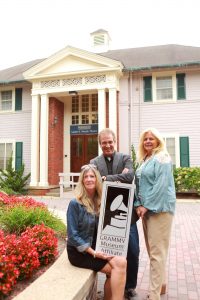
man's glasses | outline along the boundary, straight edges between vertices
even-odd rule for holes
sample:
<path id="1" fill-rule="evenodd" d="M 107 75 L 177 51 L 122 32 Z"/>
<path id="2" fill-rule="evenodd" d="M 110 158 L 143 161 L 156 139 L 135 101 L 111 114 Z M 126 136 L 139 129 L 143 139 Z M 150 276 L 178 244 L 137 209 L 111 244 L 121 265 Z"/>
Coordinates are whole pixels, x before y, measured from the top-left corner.
<path id="1" fill-rule="evenodd" d="M 97 166 L 93 164 L 86 164 L 88 165 L 84 165 L 81 167 L 81 171 L 85 170 L 86 169 L 97 169 Z"/>

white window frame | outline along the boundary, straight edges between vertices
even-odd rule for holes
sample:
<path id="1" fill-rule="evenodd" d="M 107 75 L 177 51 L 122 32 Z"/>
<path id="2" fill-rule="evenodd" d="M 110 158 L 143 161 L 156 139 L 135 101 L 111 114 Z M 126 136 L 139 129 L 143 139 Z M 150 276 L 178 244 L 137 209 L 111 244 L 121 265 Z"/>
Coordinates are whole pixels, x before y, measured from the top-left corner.
<path id="1" fill-rule="evenodd" d="M 8 144 L 8 143 L 12 144 L 12 152 L 13 158 L 12 162 L 12 166 L 15 170 L 15 149 L 16 141 L 12 139 L 0 139 L 0 144 Z"/>
<path id="2" fill-rule="evenodd" d="M 4 87 L 0 89 L 0 102 L 2 101 L 1 96 L 1 92 L 8 91 L 10 91 L 11 89 L 12 93 L 12 100 L 11 98 L 12 102 L 12 108 L 9 110 L 2 110 L 1 107 L 1 103 L 0 106 L 0 113 L 5 113 L 14 111 L 15 103 L 15 91 L 14 87 Z"/>
<path id="3" fill-rule="evenodd" d="M 172 72 L 168 71 L 169 72 L 158 73 L 160 72 L 154 72 L 152 75 L 152 90 L 153 102 L 156 103 L 167 103 L 176 102 L 177 100 L 177 91 L 176 76 L 176 72 Z M 173 95 L 171 99 L 157 99 L 157 94 L 156 81 L 158 77 L 172 77 L 172 95 Z"/>
<path id="4" fill-rule="evenodd" d="M 92 111 L 92 94 L 85 94 L 89 96 L 89 106 L 88 111 L 82 111 L 82 95 L 84 95 L 84 94 L 80 94 L 79 97 L 79 112 L 72 112 L 72 100 L 71 103 L 71 125 L 72 123 L 72 116 L 79 115 L 79 123 L 77 125 L 95 124 L 97 124 L 92 122 L 93 116 L 94 115 L 96 114 L 97 116 L 97 122 L 98 120 L 98 110 L 96 111 Z M 89 123 L 82 123 L 82 117 L 83 115 L 87 115 L 89 118 Z M 98 99 L 98 94 L 97 97 Z M 75 125 L 74 123 L 73 125 Z"/>
<path id="5" fill-rule="evenodd" d="M 167 137 L 168 138 L 172 138 L 175 139 L 175 156 L 176 168 L 180 167 L 180 144 L 179 140 L 180 134 L 176 133 L 166 133 L 161 135 L 163 136 L 163 137 L 166 142 Z"/>

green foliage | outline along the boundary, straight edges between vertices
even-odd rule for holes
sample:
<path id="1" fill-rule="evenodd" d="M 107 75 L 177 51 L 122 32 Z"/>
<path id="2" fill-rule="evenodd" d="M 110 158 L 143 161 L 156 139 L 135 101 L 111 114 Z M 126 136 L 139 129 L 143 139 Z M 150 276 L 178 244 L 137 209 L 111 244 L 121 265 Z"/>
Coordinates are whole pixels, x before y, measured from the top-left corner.
<path id="1" fill-rule="evenodd" d="M 135 172 L 138 166 L 138 164 L 136 160 L 136 154 L 134 146 L 132 144 L 131 149 L 131 151 L 133 163 L 133 168 Z"/>
<path id="2" fill-rule="evenodd" d="M 0 210 L 0 226 L 3 231 L 10 233 L 14 233 L 18 235 L 25 231 L 27 227 L 32 227 L 39 224 L 43 224 L 52 229 L 56 232 L 58 236 L 63 237 L 66 235 L 66 225 L 59 218 L 55 216 L 50 212 L 48 210 L 41 207 L 26 207 L 23 205 L 15 205 L 15 206 L 7 208 L 2 207 Z"/>
<path id="3" fill-rule="evenodd" d="M 14 170 L 14 169 L 12 166 L 12 160 L 13 162 L 12 155 L 8 162 L 8 166 L 7 166 L 6 170 L 0 169 L 0 189 L 10 195 L 15 194 L 21 194 L 23 195 L 27 193 L 27 189 L 25 188 L 27 184 L 27 182 L 30 176 L 30 173 L 25 176 L 23 175 L 24 173 L 24 167 L 25 169 L 24 163 L 18 170 Z"/>
<path id="4" fill-rule="evenodd" d="M 176 192 L 197 192 L 200 196 L 200 167 L 190 167 L 192 168 L 186 167 L 182 167 L 184 168 L 178 168 L 174 169 L 174 178 L 175 182 Z"/>

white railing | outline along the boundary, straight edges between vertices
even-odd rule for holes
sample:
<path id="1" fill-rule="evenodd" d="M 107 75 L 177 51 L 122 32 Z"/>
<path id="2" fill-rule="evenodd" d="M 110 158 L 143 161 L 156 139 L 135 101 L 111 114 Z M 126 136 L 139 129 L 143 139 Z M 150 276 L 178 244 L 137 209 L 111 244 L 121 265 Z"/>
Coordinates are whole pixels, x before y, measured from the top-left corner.
<path id="1" fill-rule="evenodd" d="M 60 181 L 59 180 L 60 191 L 60 195 L 61 199 L 63 197 L 64 189 L 64 188 L 69 187 L 73 188 L 71 189 L 73 190 L 77 184 L 77 181 L 75 181 L 75 178 L 79 177 L 80 173 L 70 172 L 68 173 L 59 173 Z"/>

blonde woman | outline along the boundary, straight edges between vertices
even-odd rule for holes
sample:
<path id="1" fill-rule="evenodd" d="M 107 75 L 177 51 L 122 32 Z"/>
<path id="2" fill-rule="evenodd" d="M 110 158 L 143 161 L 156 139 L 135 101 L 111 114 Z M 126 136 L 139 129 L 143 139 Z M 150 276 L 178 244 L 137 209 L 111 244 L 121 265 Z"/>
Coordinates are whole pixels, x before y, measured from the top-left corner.
<path id="1" fill-rule="evenodd" d="M 89 165 L 82 166 L 78 184 L 75 190 L 75 198 L 70 201 L 67 212 L 67 247 L 68 257 L 71 264 L 77 267 L 89 269 L 97 272 L 99 271 L 105 273 L 107 277 L 104 288 L 104 300 L 121 300 L 123 299 L 126 276 L 126 258 L 115 256 L 108 256 L 104 253 L 95 251 L 96 239 L 102 191 L 102 179 L 95 165 L 89 164 Z"/>
<path id="2" fill-rule="evenodd" d="M 143 228 L 146 245 L 150 260 L 150 283 L 148 299 L 155 300 L 160 300 L 160 294 L 166 293 L 165 268 L 169 244 L 171 229 L 175 207 L 176 198 L 172 166 L 171 158 L 166 148 L 165 143 L 160 133 L 154 128 L 148 128 L 143 131 L 140 137 L 138 154 L 139 166 L 136 172 L 136 198 L 134 203 L 138 216 L 142 218 Z"/>

